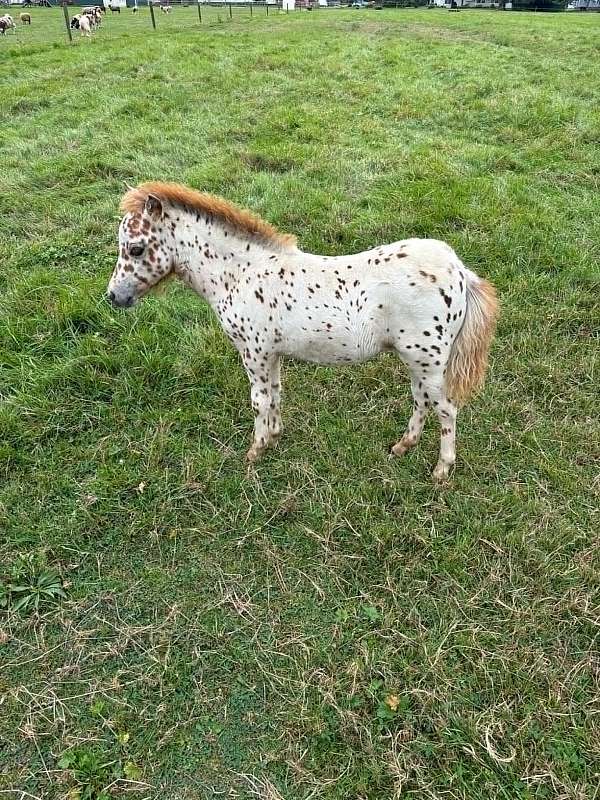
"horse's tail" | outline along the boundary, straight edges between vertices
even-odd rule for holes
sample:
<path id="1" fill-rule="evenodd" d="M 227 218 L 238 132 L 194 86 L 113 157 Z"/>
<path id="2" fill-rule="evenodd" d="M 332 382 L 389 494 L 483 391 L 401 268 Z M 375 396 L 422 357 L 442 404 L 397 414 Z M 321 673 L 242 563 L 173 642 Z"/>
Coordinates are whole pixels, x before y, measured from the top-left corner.
<path id="1" fill-rule="evenodd" d="M 456 405 L 462 405 L 483 385 L 488 361 L 489 350 L 494 333 L 498 314 L 498 302 L 495 289 L 492 284 L 467 269 L 466 292 L 466 308 L 464 322 L 452 346 L 446 373 L 446 386 L 448 395 Z"/>

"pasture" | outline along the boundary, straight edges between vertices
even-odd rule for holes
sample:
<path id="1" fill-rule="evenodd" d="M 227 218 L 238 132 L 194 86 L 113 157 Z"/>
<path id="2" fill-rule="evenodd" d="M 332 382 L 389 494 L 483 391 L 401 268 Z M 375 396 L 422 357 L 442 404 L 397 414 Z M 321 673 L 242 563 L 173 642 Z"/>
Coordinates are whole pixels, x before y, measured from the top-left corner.
<path id="1" fill-rule="evenodd" d="M 594 799 L 600 783 L 598 541 L 598 405 L 600 105 L 599 16 L 405 10 L 280 14 L 196 25 L 193 7 L 160 19 L 157 33 L 129 13 L 109 18 L 92 40 L 66 45 L 60 9 L 31 9 L 33 25 L 0 39 L 0 128 L 0 795 L 14 798 L 101 800 L 123 796 L 177 800 L 260 797 L 264 800 Z M 225 196 L 297 236 L 303 249 L 335 255 L 410 236 L 441 237 L 499 290 L 502 312 L 486 388 L 458 417 L 458 460 L 451 484 L 440 489 L 431 480 L 439 429 L 430 420 L 420 446 L 401 460 L 389 460 L 387 448 L 402 432 L 411 410 L 409 383 L 393 356 L 342 369 L 285 363 L 282 441 L 251 471 L 242 462 L 253 428 L 247 381 L 236 354 L 205 304 L 177 283 L 128 312 L 113 311 L 102 298 L 116 258 L 117 206 L 125 184 L 153 178 L 179 181 Z"/>

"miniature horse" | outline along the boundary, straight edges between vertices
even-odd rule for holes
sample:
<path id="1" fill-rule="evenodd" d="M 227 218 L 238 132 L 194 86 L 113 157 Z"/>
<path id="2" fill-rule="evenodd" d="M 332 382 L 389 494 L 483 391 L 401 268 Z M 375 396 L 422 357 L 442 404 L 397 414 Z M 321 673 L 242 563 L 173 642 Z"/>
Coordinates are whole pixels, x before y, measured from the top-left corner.
<path id="1" fill-rule="evenodd" d="M 282 355 L 323 364 L 341 364 L 366 360 L 384 351 L 395 351 L 410 371 L 414 409 L 404 435 L 392 448 L 393 455 L 401 455 L 418 443 L 428 412 L 435 411 L 441 426 L 440 456 L 433 474 L 436 480 L 445 480 L 455 460 L 455 428 L 458 407 L 483 383 L 498 308 L 493 286 L 465 268 L 450 246 L 437 240 L 408 239 L 353 255 L 330 257 L 306 253 L 297 248 L 295 237 L 280 233 L 268 223 L 222 199 L 173 184 L 153 182 L 128 190 L 120 205 L 125 214 L 119 227 L 119 257 L 107 290 L 109 300 L 116 307 L 129 307 L 171 273 L 207 300 L 242 359 L 251 385 L 251 402 L 256 415 L 253 441 L 246 458 L 254 462 L 281 434 L 280 399 L 280 360 Z"/>

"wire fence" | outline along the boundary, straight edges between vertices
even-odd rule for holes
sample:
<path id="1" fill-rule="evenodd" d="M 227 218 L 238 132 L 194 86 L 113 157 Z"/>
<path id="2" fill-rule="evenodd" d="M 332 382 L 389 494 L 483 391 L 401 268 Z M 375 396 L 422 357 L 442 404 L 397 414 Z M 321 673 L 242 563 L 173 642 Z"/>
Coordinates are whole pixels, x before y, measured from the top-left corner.
<path id="1" fill-rule="evenodd" d="M 323 0 L 259 0 L 209 0 L 205 2 L 194 2 L 190 0 L 127 0 L 129 5 L 122 4 L 106 7 L 99 26 L 91 31 L 91 38 L 112 38 L 116 35 L 157 31 L 165 32 L 193 26 L 212 26 L 233 22 L 264 18 L 270 15 L 301 14 L 319 14 L 336 9 L 360 9 L 399 8 L 420 3 L 400 0 L 327 0 L 327 6 Z M 6 0 L 0 0 L 0 16 L 8 12 L 13 18 L 15 25 L 0 36 L 0 53 L 3 45 L 54 42 L 76 43 L 84 37 L 72 20 L 83 12 L 83 5 L 75 4 L 48 5 L 48 0 L 35 0 L 19 5 L 8 5 Z"/>

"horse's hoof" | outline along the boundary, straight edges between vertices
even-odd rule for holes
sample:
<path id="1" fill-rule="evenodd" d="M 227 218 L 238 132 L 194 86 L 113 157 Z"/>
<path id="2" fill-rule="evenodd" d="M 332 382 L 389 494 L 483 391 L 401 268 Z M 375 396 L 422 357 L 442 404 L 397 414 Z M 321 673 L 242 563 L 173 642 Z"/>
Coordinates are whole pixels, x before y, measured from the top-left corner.
<path id="1" fill-rule="evenodd" d="M 408 444 L 403 440 L 399 441 L 391 446 L 389 451 L 391 456 L 398 457 L 405 455 L 408 451 L 414 445 Z"/>
<path id="2" fill-rule="evenodd" d="M 447 484 L 449 481 L 449 476 L 451 465 L 446 464 L 442 463 L 438 463 L 434 469 L 432 475 L 435 482 L 439 484 Z"/>
<path id="3" fill-rule="evenodd" d="M 280 439 L 282 435 L 282 431 L 281 430 L 277 432 L 271 432 L 269 436 L 268 447 L 273 446 L 277 444 Z"/>
<path id="4" fill-rule="evenodd" d="M 255 447 L 251 447 L 247 452 L 245 457 L 246 463 L 250 464 L 254 464 L 261 458 L 263 451 Z"/>

